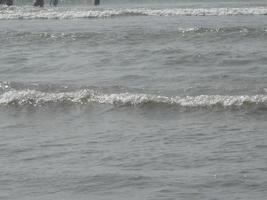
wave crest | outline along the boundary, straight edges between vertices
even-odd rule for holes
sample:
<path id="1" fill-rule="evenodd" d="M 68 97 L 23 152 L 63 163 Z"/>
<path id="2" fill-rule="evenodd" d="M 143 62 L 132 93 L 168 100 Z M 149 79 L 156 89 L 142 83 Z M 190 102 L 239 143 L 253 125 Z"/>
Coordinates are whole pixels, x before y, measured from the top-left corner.
<path id="1" fill-rule="evenodd" d="M 146 94 L 116 93 L 118 94 L 105 94 L 92 90 L 85 89 L 72 92 L 57 92 L 51 93 L 32 90 L 12 90 L 4 92 L 0 95 L 0 105 L 3 106 L 7 105 L 10 106 L 12 105 L 21 106 L 25 105 L 40 106 L 53 103 L 88 104 L 92 103 L 101 104 L 107 104 L 115 106 L 132 106 L 136 107 L 149 106 L 173 106 L 178 108 L 193 109 L 203 108 L 206 109 L 218 108 L 225 109 L 248 109 L 252 108 L 267 110 L 267 95 L 258 95 L 250 96 L 246 95 L 242 96 L 233 96 L 211 95 L 189 96 L 179 96 L 171 97 Z"/>
<path id="2" fill-rule="evenodd" d="M 119 16 L 182 16 L 216 16 L 239 15 L 267 15 L 267 7 L 241 8 L 184 8 L 162 9 L 142 8 L 120 9 L 104 9 L 86 8 L 88 9 L 80 8 L 51 8 L 43 9 L 28 7 L 18 7 L 0 7 L 0 20 L 11 19 L 64 19 L 87 18 L 103 18 Z"/>

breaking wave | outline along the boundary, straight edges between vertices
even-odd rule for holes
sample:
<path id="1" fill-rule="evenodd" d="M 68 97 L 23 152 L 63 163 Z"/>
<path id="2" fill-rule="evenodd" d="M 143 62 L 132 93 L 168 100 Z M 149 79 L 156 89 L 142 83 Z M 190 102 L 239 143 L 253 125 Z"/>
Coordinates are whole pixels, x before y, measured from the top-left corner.
<path id="1" fill-rule="evenodd" d="M 267 7 L 241 8 L 183 8 L 163 9 L 141 8 L 117 9 L 107 9 L 85 8 L 48 8 L 44 9 L 34 8 L 28 6 L 20 7 L 15 6 L 13 7 L 6 7 L 2 6 L 0 9 L 0 20 L 11 19 L 64 19 L 87 18 L 104 18 L 120 16 L 216 16 L 239 15 L 267 15 Z"/>
<path id="2" fill-rule="evenodd" d="M 265 28 L 256 28 L 237 26 L 239 27 L 224 27 L 212 28 L 198 27 L 182 28 L 178 28 L 178 32 L 181 33 L 232 33 L 249 34 L 265 34 L 267 33 L 267 29 Z"/>
<path id="3" fill-rule="evenodd" d="M 233 96 L 211 95 L 189 96 L 179 96 L 171 97 L 148 94 L 119 93 L 106 94 L 90 89 L 86 89 L 70 92 L 45 92 L 29 89 L 24 90 L 11 90 L 3 92 L 0 96 L 0 106 L 21 106 L 26 105 L 37 106 L 41 106 L 49 104 L 62 104 L 66 103 L 71 104 L 78 104 L 78 105 L 94 103 L 99 104 L 107 104 L 115 106 L 128 106 L 132 107 L 155 106 L 171 106 L 183 109 L 211 109 L 215 108 L 225 110 L 231 109 L 238 110 L 246 109 L 267 110 L 267 95 L 258 95 L 250 96 L 246 95 L 242 96 Z"/>
<path id="4" fill-rule="evenodd" d="M 100 33 L 88 32 L 74 32 L 70 33 L 58 32 L 51 33 L 47 32 L 22 32 L 18 31 L 10 32 L 1 32 L 0 30 L 0 35 L 2 34 L 6 35 L 4 37 L 5 40 L 10 39 L 18 38 L 19 39 L 28 39 L 26 38 L 32 39 L 36 38 L 37 39 L 45 39 L 49 40 L 62 39 L 72 40 L 83 39 L 89 39 L 93 37 L 99 37 Z M 179 28 L 175 31 L 172 33 L 176 35 L 178 34 L 176 33 L 185 35 L 186 34 L 203 34 L 208 33 L 213 34 L 211 33 L 217 34 L 232 33 L 241 35 L 246 36 L 250 36 L 267 35 L 267 29 L 265 28 L 259 28 L 243 27 L 239 26 L 241 27 L 223 27 L 213 28 L 199 27 Z"/>

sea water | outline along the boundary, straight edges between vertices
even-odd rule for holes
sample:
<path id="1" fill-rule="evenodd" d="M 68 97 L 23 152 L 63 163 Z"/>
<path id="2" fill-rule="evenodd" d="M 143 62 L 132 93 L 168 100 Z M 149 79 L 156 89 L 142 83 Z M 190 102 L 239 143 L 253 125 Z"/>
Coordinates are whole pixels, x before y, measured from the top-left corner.
<path id="1" fill-rule="evenodd" d="M 59 1 L 59 7 L 51 8 L 47 0 L 44 8 L 33 8 L 30 1 L 18 1 L 11 7 L 0 5 L 0 199 L 39 200 L 89 200 L 168 200 L 208 200 L 232 200 L 236 199 L 249 200 L 265 200 L 267 195 L 267 9 L 267 0 L 248 1 L 235 0 L 229 1 L 181 1 L 120 1 L 102 0 L 100 6 L 92 7 L 83 1 Z"/>

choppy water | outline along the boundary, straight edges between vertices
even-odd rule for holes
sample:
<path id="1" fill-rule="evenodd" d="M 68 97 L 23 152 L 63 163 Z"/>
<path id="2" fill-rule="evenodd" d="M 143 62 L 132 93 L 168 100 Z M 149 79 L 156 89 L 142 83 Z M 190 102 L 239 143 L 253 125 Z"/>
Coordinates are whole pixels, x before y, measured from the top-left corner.
<path id="1" fill-rule="evenodd" d="M 0 176 L 0 199 L 65 199 L 106 199 L 110 200 L 127 199 L 182 199 L 244 199 L 264 200 L 267 195 L 267 53 L 267 1 L 233 1 L 229 2 L 195 1 L 146 2 L 141 4 L 137 1 L 113 4 L 109 1 L 103 1 L 101 6 L 95 8 L 76 3 L 73 8 L 70 1 L 61 2 L 58 8 L 45 7 L 44 9 L 32 8 L 29 2 L 20 2 L 12 7 L 0 6 Z"/>

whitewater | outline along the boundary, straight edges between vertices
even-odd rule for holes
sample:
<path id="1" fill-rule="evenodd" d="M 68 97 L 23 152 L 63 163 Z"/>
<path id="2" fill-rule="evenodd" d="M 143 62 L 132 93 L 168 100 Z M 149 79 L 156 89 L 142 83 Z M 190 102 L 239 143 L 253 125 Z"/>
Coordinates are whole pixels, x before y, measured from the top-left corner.
<path id="1" fill-rule="evenodd" d="M 194 108 L 204 108 L 221 107 L 226 109 L 229 108 L 237 108 L 242 109 L 249 108 L 257 106 L 259 110 L 267 110 L 267 95 L 243 96 L 227 96 L 215 95 L 207 96 L 209 95 L 194 96 L 178 97 L 180 96 L 172 97 L 160 96 L 144 94 L 131 94 L 127 93 L 113 94 L 102 94 L 96 91 L 92 90 L 87 90 L 83 90 L 74 92 L 68 92 L 48 93 L 32 90 L 20 90 L 22 91 L 11 90 L 3 93 L 0 97 L 0 105 L 18 105 L 22 106 L 27 104 L 35 106 L 41 106 L 50 103 L 64 103 L 85 104 L 92 103 L 109 104 L 117 106 L 142 106 L 151 104 L 152 105 L 172 105 L 177 107 Z"/>
<path id="2" fill-rule="evenodd" d="M 0 20 L 11 19 L 65 19 L 88 18 L 105 18 L 109 17 L 132 16 L 189 16 L 218 16 L 241 15 L 267 15 L 267 7 L 243 8 L 181 8 L 165 9 L 137 8 L 127 9 L 123 8 L 119 9 L 96 9 L 91 7 L 82 9 L 78 8 L 48 8 L 44 9 L 34 8 L 27 6 L 22 7 L 4 7 L 0 8 Z"/>

